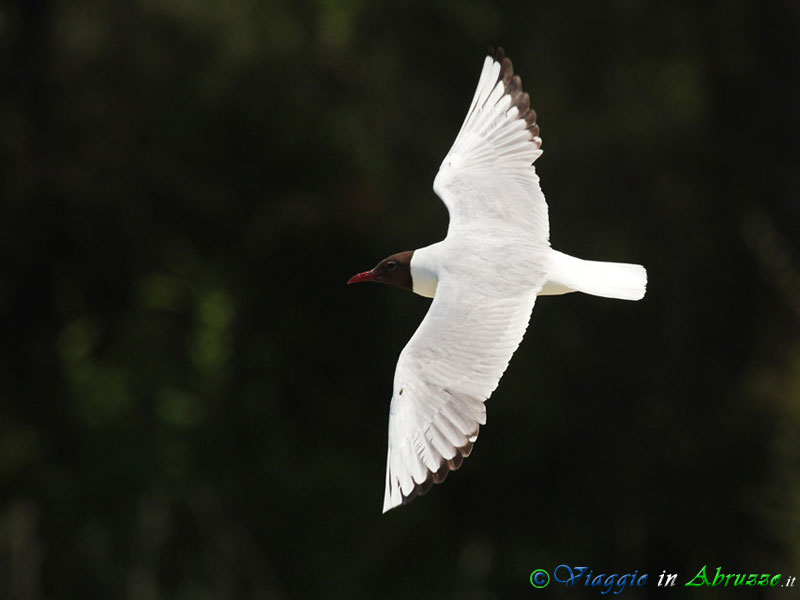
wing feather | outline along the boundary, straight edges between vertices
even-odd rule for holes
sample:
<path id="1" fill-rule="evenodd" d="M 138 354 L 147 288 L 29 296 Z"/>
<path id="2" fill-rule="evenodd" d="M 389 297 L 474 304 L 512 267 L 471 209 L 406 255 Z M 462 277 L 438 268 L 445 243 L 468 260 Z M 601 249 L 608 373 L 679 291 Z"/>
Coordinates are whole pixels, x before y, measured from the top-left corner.
<path id="1" fill-rule="evenodd" d="M 467 227 L 488 226 L 499 223 L 525 229 L 537 240 L 546 245 L 549 235 L 547 207 L 533 163 L 542 153 L 536 114 L 530 107 L 530 96 L 522 90 L 521 78 L 513 72 L 513 64 L 500 49 L 495 55 L 486 57 L 476 91 L 458 135 L 441 165 L 433 186 L 450 213 L 449 235 Z"/>
<path id="2" fill-rule="evenodd" d="M 396 370 L 390 413 L 384 512 L 408 501 L 428 490 L 431 484 L 443 481 L 449 471 L 458 469 L 469 454 L 478 435 L 480 425 L 486 422 L 485 402 L 497 386 L 514 352 L 523 338 L 538 290 L 525 290 L 507 297 L 485 295 L 468 286 L 443 281 L 439 282 L 436 295 L 424 320 L 401 353 Z"/>

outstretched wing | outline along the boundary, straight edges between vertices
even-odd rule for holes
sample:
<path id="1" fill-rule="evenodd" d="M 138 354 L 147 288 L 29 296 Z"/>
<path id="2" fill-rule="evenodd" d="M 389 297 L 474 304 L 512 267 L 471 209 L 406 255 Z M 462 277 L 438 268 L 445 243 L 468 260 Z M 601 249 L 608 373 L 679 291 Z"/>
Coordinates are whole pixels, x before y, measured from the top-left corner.
<path id="1" fill-rule="evenodd" d="M 539 185 L 539 179 L 532 164 L 542 153 L 535 110 L 531 109 L 528 94 L 523 92 L 520 77 L 514 74 L 512 64 L 500 48 L 495 55 L 486 57 L 475 94 L 462 126 L 434 181 L 433 187 L 448 209 L 450 217 L 449 235 L 468 227 L 492 227 L 494 223 L 518 226 L 529 232 L 535 240 L 546 244 L 549 236 L 548 207 Z"/>
<path id="2" fill-rule="evenodd" d="M 509 295 L 498 294 L 488 295 L 460 282 L 441 279 L 435 297 L 425 318 L 401 353 L 396 369 L 389 421 L 389 435 L 384 512 L 410 500 L 428 490 L 432 484 L 442 482 L 449 471 L 458 469 L 477 438 L 479 426 L 485 423 L 485 402 L 496 388 L 526 330 L 538 290 L 525 289 Z"/>

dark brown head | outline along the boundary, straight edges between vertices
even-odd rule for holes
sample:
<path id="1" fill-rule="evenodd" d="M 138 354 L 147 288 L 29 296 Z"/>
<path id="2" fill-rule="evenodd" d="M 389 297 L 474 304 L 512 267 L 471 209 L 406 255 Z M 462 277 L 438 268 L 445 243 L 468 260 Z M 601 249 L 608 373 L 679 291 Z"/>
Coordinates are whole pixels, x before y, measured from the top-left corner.
<path id="1" fill-rule="evenodd" d="M 372 270 L 360 273 L 350 278 L 347 282 L 349 284 L 367 281 L 371 281 L 389 284 L 408 289 L 413 291 L 413 287 L 410 266 L 411 259 L 413 255 L 413 251 L 406 251 L 391 255 L 378 263 Z"/>

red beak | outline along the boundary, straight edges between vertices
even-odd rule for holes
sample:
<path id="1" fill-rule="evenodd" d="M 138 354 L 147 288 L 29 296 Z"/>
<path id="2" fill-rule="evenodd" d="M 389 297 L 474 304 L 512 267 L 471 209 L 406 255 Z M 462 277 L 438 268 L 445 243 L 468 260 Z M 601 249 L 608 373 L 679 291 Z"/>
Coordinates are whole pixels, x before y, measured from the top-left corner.
<path id="1" fill-rule="evenodd" d="M 357 283 L 360 282 L 373 280 L 375 277 L 374 271 L 370 270 L 371 271 L 366 271 L 355 275 L 348 279 L 347 284 Z"/>

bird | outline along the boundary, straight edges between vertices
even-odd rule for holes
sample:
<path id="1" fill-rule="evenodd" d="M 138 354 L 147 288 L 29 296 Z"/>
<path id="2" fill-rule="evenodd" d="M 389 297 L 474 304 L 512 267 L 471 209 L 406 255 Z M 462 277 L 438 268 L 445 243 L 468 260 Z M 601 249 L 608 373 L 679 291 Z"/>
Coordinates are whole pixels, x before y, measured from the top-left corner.
<path id="1" fill-rule="evenodd" d="M 407 503 L 442 481 L 470 455 L 481 425 L 486 424 L 486 402 L 495 389 L 525 334 L 537 296 L 577 292 L 609 298 L 640 300 L 645 294 L 648 275 L 643 265 L 583 260 L 553 249 L 550 245 L 548 207 L 533 163 L 542 155 L 542 141 L 536 114 L 511 61 L 500 46 L 485 57 L 474 96 L 461 127 L 434 180 L 433 189 L 448 209 L 449 223 L 445 239 L 423 248 L 392 254 L 367 271 L 352 276 L 346 283 L 377 282 L 400 287 L 432 300 L 425 317 L 400 354 L 395 371 L 389 413 L 387 461 L 383 513 Z"/>

